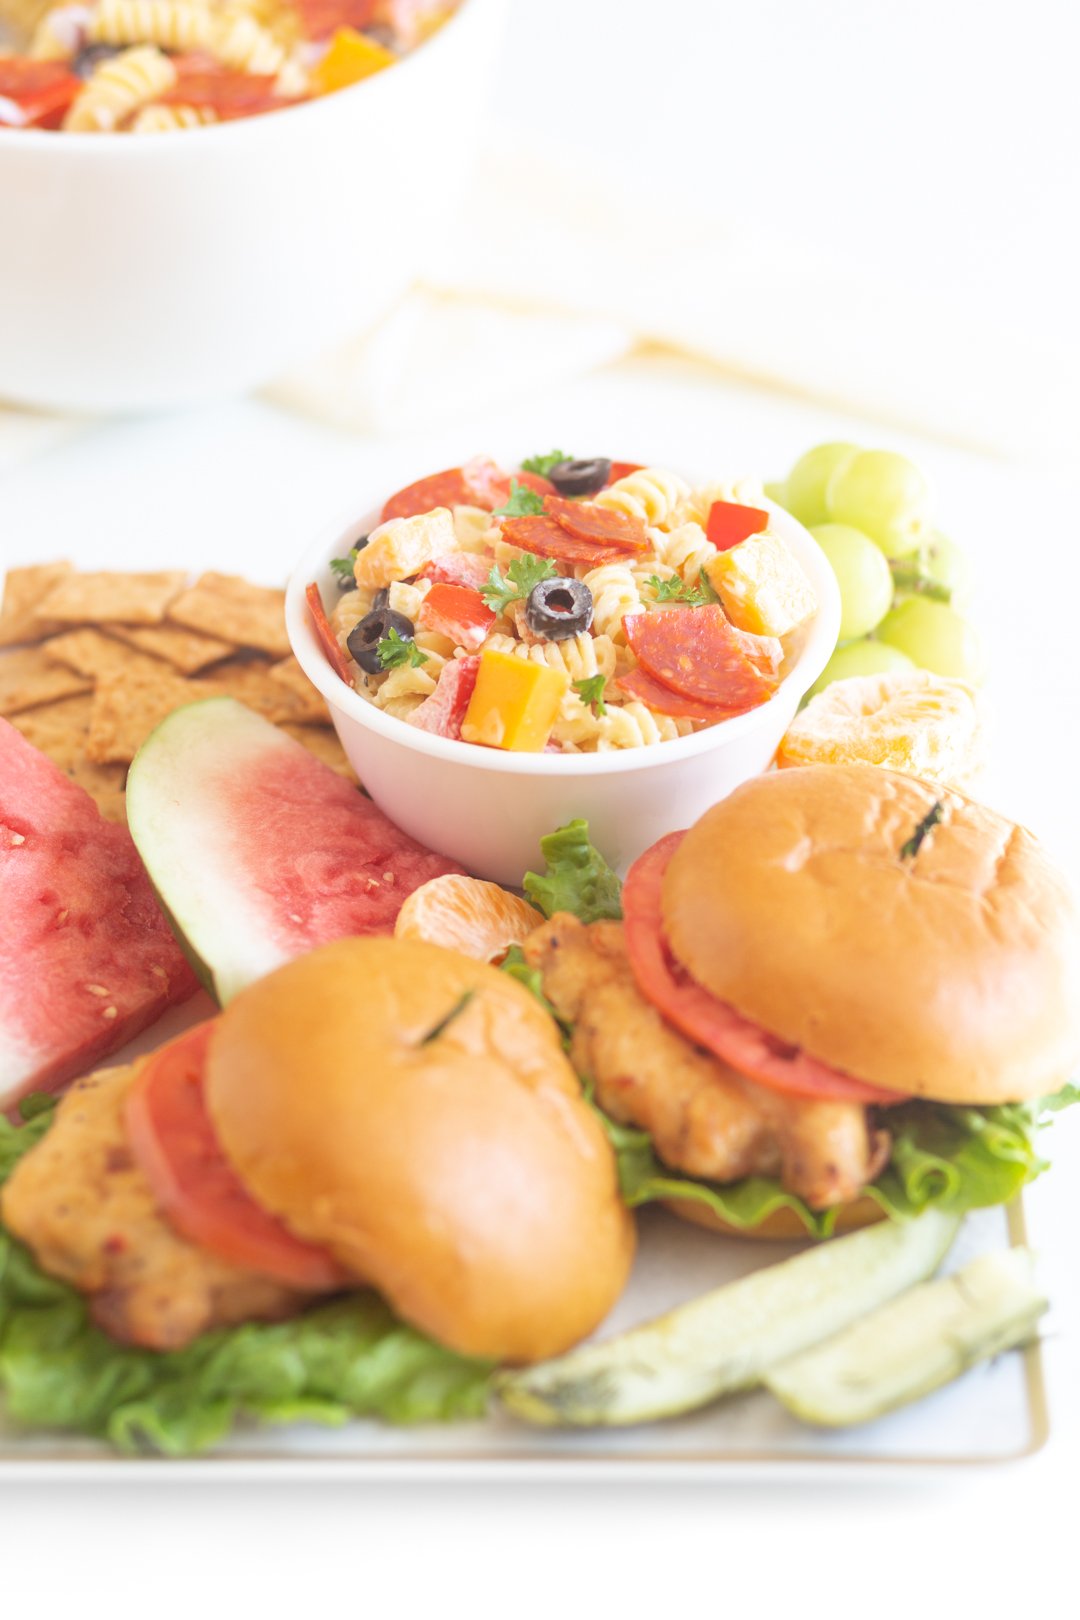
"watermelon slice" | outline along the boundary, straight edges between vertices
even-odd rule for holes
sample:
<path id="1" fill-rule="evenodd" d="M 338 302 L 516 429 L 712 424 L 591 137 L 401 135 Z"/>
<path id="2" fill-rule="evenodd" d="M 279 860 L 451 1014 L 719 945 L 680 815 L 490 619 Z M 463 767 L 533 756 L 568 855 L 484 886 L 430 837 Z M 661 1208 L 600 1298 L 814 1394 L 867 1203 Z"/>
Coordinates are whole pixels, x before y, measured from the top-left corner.
<path id="1" fill-rule="evenodd" d="M 56 1089 L 112 1053 L 197 989 L 197 982 L 164 919 L 127 829 L 103 820 L 90 796 L 7 722 L 0 719 L 0 1109 L 7 1110 L 31 1090 Z"/>
<path id="2" fill-rule="evenodd" d="M 130 769 L 127 788 L 129 825 L 148 872 L 177 929 L 200 964 L 206 985 L 222 1005 L 248 984 L 302 953 L 341 937 L 390 933 L 406 896 L 431 878 L 462 869 L 414 841 L 385 817 L 370 800 L 284 732 L 231 698 L 214 698 L 175 711 L 147 739 Z"/>

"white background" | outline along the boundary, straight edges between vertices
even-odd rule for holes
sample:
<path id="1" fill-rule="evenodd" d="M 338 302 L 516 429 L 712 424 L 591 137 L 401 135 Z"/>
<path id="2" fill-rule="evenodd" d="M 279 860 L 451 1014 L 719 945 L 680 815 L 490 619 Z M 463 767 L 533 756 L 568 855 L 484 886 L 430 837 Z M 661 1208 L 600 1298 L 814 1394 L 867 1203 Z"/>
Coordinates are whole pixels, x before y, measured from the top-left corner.
<path id="1" fill-rule="evenodd" d="M 0 1490 L 4 1607 L 28 1614 L 458 1615 L 744 1615 L 1075 1614 L 1075 1483 L 1080 1457 L 1077 1279 L 1069 1226 L 1075 1223 L 1076 1129 L 1062 1122 L 1058 1172 L 1031 1196 L 1036 1242 L 1049 1252 L 1059 1314 L 1050 1359 L 1055 1443 L 1032 1463 L 971 1476 L 832 1487 L 455 1489 L 291 1487 L 24 1487 Z M 761 0 L 743 4 L 517 0 L 496 101 L 519 122 L 640 177 L 645 215 L 678 251 L 686 195 L 766 228 L 779 219 L 818 248 L 992 303 L 1039 342 L 1053 341 L 1074 318 L 1075 12 L 1071 4 Z M 519 433 L 531 449 L 596 422 L 623 453 L 698 461 L 712 446 L 770 475 L 816 438 L 842 433 L 875 440 L 873 426 L 716 386 L 699 374 L 628 366 L 387 451 L 251 404 L 95 433 L 27 463 L 0 486 L 0 525 L 6 556 L 65 554 L 131 566 L 164 554 L 280 573 L 328 512 L 402 465 L 440 465 L 443 445 L 462 453 Z M 975 554 L 1003 717 L 998 802 L 1028 819 L 1075 865 L 1076 821 L 1070 766 L 1080 719 L 1074 661 L 1077 526 L 1065 489 L 1012 471 L 889 435 L 887 442 L 916 451 L 934 475 L 950 531 Z"/>

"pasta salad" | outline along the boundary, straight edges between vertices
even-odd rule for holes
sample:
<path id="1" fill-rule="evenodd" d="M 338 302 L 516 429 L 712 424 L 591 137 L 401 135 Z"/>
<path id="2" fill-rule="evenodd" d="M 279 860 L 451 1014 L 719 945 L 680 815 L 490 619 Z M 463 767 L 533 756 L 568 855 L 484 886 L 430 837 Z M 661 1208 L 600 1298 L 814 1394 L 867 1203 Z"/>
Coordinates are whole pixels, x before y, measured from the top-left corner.
<path id="1" fill-rule="evenodd" d="M 160 133 L 203 126 L 269 112 L 346 88 L 384 69 L 435 32 L 455 9 L 459 0 L 103 0 L 43 7 L 34 0 L 0 0 L 0 19 L 21 28 L 28 42 L 23 54 L 0 54 L 0 128 L 39 128 L 91 133 Z"/>
<path id="2" fill-rule="evenodd" d="M 815 594 L 796 557 L 770 528 L 759 485 L 745 480 L 693 486 L 673 472 L 599 457 L 583 460 L 554 451 L 507 472 L 485 458 L 427 477 L 397 492 L 383 506 L 378 524 L 332 565 L 342 592 L 327 615 L 316 584 L 307 589 L 313 620 L 327 655 L 342 678 L 383 713 L 440 736 L 500 749 L 575 753 L 625 749 L 680 738 L 760 705 L 772 697 L 817 608 Z"/>

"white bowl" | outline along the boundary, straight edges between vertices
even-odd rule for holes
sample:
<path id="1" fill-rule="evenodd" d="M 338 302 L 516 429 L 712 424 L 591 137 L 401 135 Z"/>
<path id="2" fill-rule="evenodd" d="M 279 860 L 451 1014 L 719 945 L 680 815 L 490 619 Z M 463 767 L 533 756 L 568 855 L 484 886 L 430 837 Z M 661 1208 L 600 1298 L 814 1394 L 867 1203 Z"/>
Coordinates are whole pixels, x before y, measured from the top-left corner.
<path id="1" fill-rule="evenodd" d="M 442 234 L 475 157 L 489 74 L 499 40 L 503 0 L 467 0 L 431 41 L 388 70 L 352 88 L 280 112 L 191 131 L 136 136 L 5 130 L 0 137 L 0 398 L 48 408 L 101 413 L 166 408 L 254 387 L 372 323 L 420 272 L 436 268 Z"/>
<path id="2" fill-rule="evenodd" d="M 662 835 L 690 824 L 743 781 L 767 768 L 805 693 L 821 673 L 836 645 L 840 619 L 839 591 L 829 563 L 811 535 L 788 514 L 769 502 L 772 529 L 790 545 L 814 587 L 820 605 L 798 658 L 771 700 L 755 709 L 685 738 L 632 750 L 566 756 L 501 751 L 433 736 L 381 712 L 342 682 L 330 666 L 313 631 L 304 594 L 308 582 L 316 581 L 330 605 L 339 593 L 328 561 L 343 554 L 379 520 L 377 511 L 329 529 L 303 559 L 289 583 L 285 620 L 292 648 L 303 669 L 327 701 L 342 746 L 367 791 L 388 816 L 415 838 L 476 874 L 512 886 L 539 860 L 539 838 L 575 816 L 587 818 L 595 844 L 619 871 Z"/>

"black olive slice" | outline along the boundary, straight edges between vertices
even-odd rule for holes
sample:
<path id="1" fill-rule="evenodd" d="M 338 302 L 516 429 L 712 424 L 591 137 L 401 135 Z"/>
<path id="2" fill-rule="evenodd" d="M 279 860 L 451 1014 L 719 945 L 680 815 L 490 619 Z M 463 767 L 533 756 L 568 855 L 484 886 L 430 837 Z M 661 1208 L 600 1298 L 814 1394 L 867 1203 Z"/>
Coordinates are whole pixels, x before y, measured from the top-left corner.
<path id="1" fill-rule="evenodd" d="M 587 630 L 592 623 L 594 604 L 592 593 L 585 584 L 573 578 L 557 577 L 544 580 L 535 586 L 527 599 L 525 614 L 526 622 L 532 634 L 547 640 L 558 641 L 570 638 Z"/>
<path id="2" fill-rule="evenodd" d="M 372 608 L 354 627 L 347 639 L 349 653 L 361 669 L 370 674 L 382 673 L 382 666 L 378 653 L 378 646 L 394 629 L 402 640 L 415 639 L 415 628 L 413 622 L 406 616 L 383 605 Z"/>
<path id="3" fill-rule="evenodd" d="M 583 497 L 598 493 L 606 484 L 610 477 L 612 465 L 610 458 L 600 458 L 567 460 L 556 463 L 549 469 L 548 477 L 560 495 L 566 497 Z"/>

